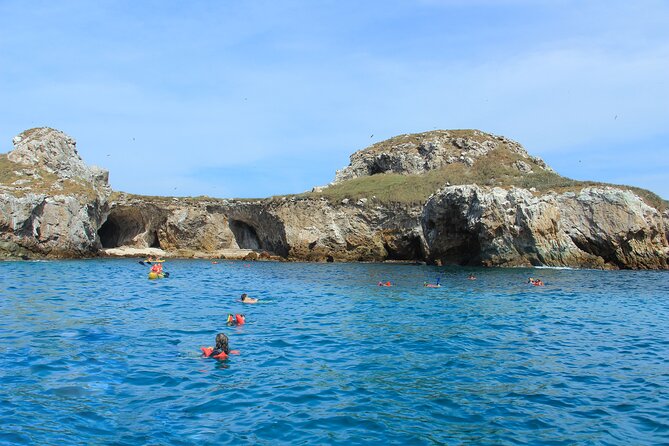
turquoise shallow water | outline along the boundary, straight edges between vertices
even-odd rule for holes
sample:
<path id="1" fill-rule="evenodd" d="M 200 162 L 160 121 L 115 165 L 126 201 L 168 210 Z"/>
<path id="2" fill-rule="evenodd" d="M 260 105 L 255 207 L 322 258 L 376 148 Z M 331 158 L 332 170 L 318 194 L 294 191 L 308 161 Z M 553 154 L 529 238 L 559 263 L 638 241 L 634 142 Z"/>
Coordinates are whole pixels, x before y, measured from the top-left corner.
<path id="1" fill-rule="evenodd" d="M 132 259 L 42 262 L 0 262 L 0 444 L 130 444 L 558 444 L 669 444 L 669 273 L 657 272 L 442 268 L 410 265 L 267 263 L 171 261 L 166 264 L 170 279 L 147 281 L 147 269 Z M 241 354 L 223 362 L 200 358 L 199 347 L 213 344 L 216 332 L 224 331 Z M 226 313 L 246 313 L 246 326 L 226 327 Z M 262 300 L 258 305 L 244 305 L 236 300 L 243 291 Z M 525 284 L 527 276 L 541 277 L 547 285 L 543 289 Z M 444 287 L 430 290 L 421 284 L 439 276 Z M 397 285 L 389 288 L 375 286 L 379 280 L 391 280 Z M 476 282 L 465 279 L 471 271 L 478 275 Z"/>

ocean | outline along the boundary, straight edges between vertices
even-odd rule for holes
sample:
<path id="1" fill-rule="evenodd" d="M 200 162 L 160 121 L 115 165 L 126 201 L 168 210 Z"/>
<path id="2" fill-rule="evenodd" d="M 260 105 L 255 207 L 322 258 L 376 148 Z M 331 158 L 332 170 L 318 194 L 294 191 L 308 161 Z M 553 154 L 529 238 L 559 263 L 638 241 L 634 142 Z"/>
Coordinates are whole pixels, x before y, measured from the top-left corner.
<path id="1" fill-rule="evenodd" d="M 186 260 L 169 260 L 164 264 L 170 278 L 147 280 L 148 268 L 134 259 L 97 259 L 93 260 L 0 262 L 0 444 L 77 445 L 327 444 L 476 445 L 646 445 L 669 444 L 669 272 L 548 269 L 492 269 L 393 264 L 327 264 Z M 200 346 L 212 346 L 217 332 L 227 333 L 231 348 L 241 351 L 224 362 L 201 357 Z M 246 325 L 226 326 L 226 314 L 245 313 Z M 239 302 L 241 292 L 260 300 L 256 305 Z M 527 277 L 542 278 L 545 287 L 528 285 Z M 440 281 L 439 289 L 422 286 Z M 393 287 L 377 286 L 389 280 Z"/>

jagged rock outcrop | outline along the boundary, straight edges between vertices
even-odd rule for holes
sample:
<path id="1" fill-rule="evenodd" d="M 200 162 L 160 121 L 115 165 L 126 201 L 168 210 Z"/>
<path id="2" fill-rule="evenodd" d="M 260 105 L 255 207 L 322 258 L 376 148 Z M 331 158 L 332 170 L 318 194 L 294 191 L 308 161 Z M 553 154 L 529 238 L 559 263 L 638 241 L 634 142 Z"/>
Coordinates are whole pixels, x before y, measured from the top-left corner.
<path id="1" fill-rule="evenodd" d="M 0 186 L 0 256 L 47 257 L 77 257 L 94 255 L 99 248 L 98 229 L 106 217 L 108 196 L 111 192 L 107 171 L 98 168 L 86 166 L 76 150 L 76 143 L 72 138 L 54 129 L 41 128 L 26 131 L 14 138 L 14 150 L 7 154 L 2 164 L 6 177 L 10 178 L 10 182 Z"/>
<path id="2" fill-rule="evenodd" d="M 518 160 L 514 164 L 519 173 L 531 173 L 533 168 L 552 171 L 541 158 L 530 156 L 520 144 L 504 137 L 489 134 L 475 130 L 438 130 L 417 134 L 401 135 L 373 145 L 351 155 L 349 166 L 337 172 L 334 183 L 338 183 L 358 177 L 374 175 L 380 173 L 420 174 L 452 164 L 462 163 L 470 168 L 477 159 L 487 155 L 495 149 L 503 149 L 518 155 L 526 161 Z"/>
<path id="3" fill-rule="evenodd" d="M 632 192 L 613 188 L 586 188 L 577 193 L 570 192 L 561 194 L 553 193 L 537 196 L 524 189 L 483 188 L 474 185 L 447 187 L 434 194 L 425 206 L 423 217 L 423 227 L 430 258 L 443 262 L 493 266 L 575 266 L 599 268 L 637 268 L 644 269 L 667 268 L 667 243 L 665 222 L 659 212 L 646 204 Z"/>
<path id="4" fill-rule="evenodd" d="M 608 264 L 623 268 L 646 269 L 668 268 L 669 255 L 667 231 L 669 221 L 656 209 L 648 205 L 631 191 L 614 188 L 586 188 L 577 193 L 567 193 L 556 196 L 561 213 L 561 223 L 566 233 L 579 248 L 600 258 Z"/>
<path id="5" fill-rule="evenodd" d="M 78 153 L 75 140 L 61 131 L 46 127 L 30 129 L 13 138 L 14 149 L 7 154 L 8 161 L 33 167 L 56 175 L 61 179 L 70 179 L 109 192 L 108 171 L 97 167 L 86 165 Z"/>

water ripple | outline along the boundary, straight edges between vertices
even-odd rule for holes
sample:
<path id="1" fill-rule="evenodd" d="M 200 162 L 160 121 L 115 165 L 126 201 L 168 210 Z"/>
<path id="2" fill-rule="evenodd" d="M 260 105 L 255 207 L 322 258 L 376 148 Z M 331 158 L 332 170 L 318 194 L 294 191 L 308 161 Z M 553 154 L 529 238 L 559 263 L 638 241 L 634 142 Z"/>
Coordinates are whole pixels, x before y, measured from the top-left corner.
<path id="1" fill-rule="evenodd" d="M 169 261 L 170 279 L 147 281 L 146 270 L 131 259 L 47 262 L 0 262 L 0 444 L 186 444 L 488 444 L 492 445 L 669 444 L 669 297 L 669 276 L 662 272 L 440 268 L 425 266 L 366 264 L 304 264 L 185 261 Z M 200 358 L 199 347 L 212 345 L 216 332 L 225 331 L 240 354 L 222 362 Z M 227 313 L 246 313 L 247 325 L 229 328 L 224 321 Z M 547 285 L 540 289 L 525 284 L 527 276 L 541 276 Z M 243 305 L 238 299 L 243 291 L 261 300 L 257 305 Z M 423 288 L 421 283 L 441 277 L 442 289 Z M 394 287 L 377 287 L 378 281 L 392 280 Z M 473 271 L 479 280 L 465 280 Z"/>

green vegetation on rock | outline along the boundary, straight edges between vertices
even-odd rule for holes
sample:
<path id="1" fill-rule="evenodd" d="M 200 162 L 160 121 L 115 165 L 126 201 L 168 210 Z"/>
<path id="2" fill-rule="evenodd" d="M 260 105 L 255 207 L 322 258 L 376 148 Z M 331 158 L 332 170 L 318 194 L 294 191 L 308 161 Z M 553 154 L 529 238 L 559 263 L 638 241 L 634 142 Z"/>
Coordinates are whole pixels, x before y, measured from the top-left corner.
<path id="1" fill-rule="evenodd" d="M 661 211 L 669 208 L 669 203 L 650 191 L 635 187 L 616 185 L 598 182 L 569 179 L 549 170 L 534 167 L 532 173 L 522 173 L 512 165 L 517 161 L 531 162 L 520 155 L 503 149 L 494 149 L 487 156 L 477 159 L 471 168 L 462 163 L 454 163 L 442 168 L 415 175 L 407 175 L 395 173 L 385 173 L 355 178 L 328 187 L 319 192 L 309 192 L 299 196 L 305 198 L 323 197 L 332 202 L 339 202 L 344 199 L 357 200 L 361 198 L 373 198 L 383 203 L 393 203 L 417 205 L 424 203 L 433 192 L 446 185 L 460 185 L 475 184 L 483 186 L 507 188 L 516 187 L 535 190 L 537 195 L 553 191 L 557 193 L 578 192 L 586 187 L 597 186 L 609 186 L 632 190 L 648 204 Z"/>

